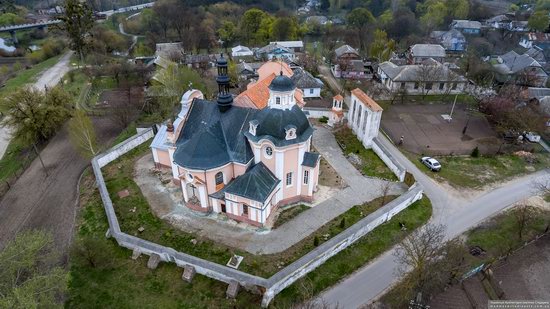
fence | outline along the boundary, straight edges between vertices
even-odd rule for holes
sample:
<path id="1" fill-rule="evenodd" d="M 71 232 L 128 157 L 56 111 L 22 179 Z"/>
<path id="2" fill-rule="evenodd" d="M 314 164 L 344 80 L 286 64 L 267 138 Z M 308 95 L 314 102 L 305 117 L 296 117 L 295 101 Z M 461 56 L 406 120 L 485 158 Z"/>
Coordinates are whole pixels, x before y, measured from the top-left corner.
<path id="1" fill-rule="evenodd" d="M 401 183 L 405 180 L 406 171 L 405 167 L 398 162 L 378 139 L 379 138 L 374 138 L 371 146 L 373 150 L 398 178 Z"/>
<path id="2" fill-rule="evenodd" d="M 342 232 L 322 244 L 268 279 L 263 278 L 192 256 L 175 250 L 125 233 L 121 231 L 102 173 L 101 168 L 138 146 L 146 142 L 154 135 L 152 129 L 148 129 L 115 146 L 105 153 L 96 157 L 92 161 L 92 165 L 109 224 L 108 234 L 116 239 L 119 245 L 147 255 L 157 254 L 162 261 L 175 263 L 180 267 L 193 266 L 197 273 L 226 283 L 237 282 L 246 289 L 258 293 L 263 293 L 262 307 L 267 307 L 275 295 L 322 264 L 331 257 L 346 248 L 381 224 L 385 223 L 398 213 L 422 197 L 423 192 L 420 184 L 415 184 L 404 194 L 361 220 Z"/>

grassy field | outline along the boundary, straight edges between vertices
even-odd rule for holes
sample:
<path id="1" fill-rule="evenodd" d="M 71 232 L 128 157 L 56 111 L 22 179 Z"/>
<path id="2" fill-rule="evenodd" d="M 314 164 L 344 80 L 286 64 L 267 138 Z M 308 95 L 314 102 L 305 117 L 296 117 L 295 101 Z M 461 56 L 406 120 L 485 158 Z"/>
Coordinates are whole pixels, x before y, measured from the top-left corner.
<path id="1" fill-rule="evenodd" d="M 283 210 L 281 212 L 277 218 L 272 228 L 276 228 L 291 220 L 295 217 L 299 215 L 301 213 L 311 208 L 310 207 L 302 204 L 301 204 L 300 205 L 296 205 Z"/>
<path id="2" fill-rule="evenodd" d="M 356 166 L 364 175 L 382 178 L 390 180 L 397 181 L 397 177 L 393 173 L 375 153 L 370 149 L 366 149 L 353 133 L 352 130 L 346 127 L 336 132 L 335 136 L 337 140 L 345 149 L 343 150 L 344 154 L 355 153 L 362 159 L 362 166 Z"/>
<path id="3" fill-rule="evenodd" d="M 536 158 L 536 162 L 532 164 L 528 163 L 521 157 L 511 154 L 492 156 L 481 156 L 476 158 L 468 156 L 437 156 L 436 159 L 441 163 L 442 167 L 441 171 L 436 173 L 430 171 L 419 161 L 419 157 L 410 153 L 406 153 L 410 160 L 416 164 L 419 168 L 438 181 L 446 181 L 451 185 L 458 188 L 480 189 L 489 184 L 504 181 L 523 174 L 546 168 L 550 165 L 550 156 L 546 153 L 535 153 L 532 155 Z"/>
<path id="4" fill-rule="evenodd" d="M 10 142 L 3 157 L 0 160 L 0 182 L 5 181 L 16 174 L 21 173 L 21 169 L 31 162 L 35 157 L 34 153 L 30 148 L 28 144 L 17 138 L 13 138 Z"/>
<path id="5" fill-rule="evenodd" d="M 467 239 L 466 244 L 468 247 L 473 246 L 479 246 L 486 251 L 486 255 L 482 257 L 484 262 L 489 262 L 498 257 L 521 246 L 524 242 L 533 238 L 543 233 L 548 225 L 550 218 L 550 211 L 532 207 L 531 219 L 527 223 L 521 239 L 519 237 L 518 228 L 517 209 L 512 209 L 501 214 L 483 223 L 467 233 Z"/>

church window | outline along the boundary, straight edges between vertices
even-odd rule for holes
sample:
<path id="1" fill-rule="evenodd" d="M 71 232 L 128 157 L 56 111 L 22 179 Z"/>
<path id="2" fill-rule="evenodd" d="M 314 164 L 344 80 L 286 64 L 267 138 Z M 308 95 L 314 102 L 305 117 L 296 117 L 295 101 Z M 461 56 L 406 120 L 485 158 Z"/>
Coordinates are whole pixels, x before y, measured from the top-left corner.
<path id="1" fill-rule="evenodd" d="M 216 185 L 222 184 L 223 182 L 223 174 L 222 172 L 218 172 L 215 176 L 215 181 Z"/>
<path id="2" fill-rule="evenodd" d="M 303 182 L 304 184 L 308 184 L 309 182 L 309 172 L 308 170 L 304 170 L 304 175 Z"/>
<path id="3" fill-rule="evenodd" d="M 267 156 L 271 157 L 273 153 L 273 152 L 272 148 L 268 146 L 267 148 L 266 146 L 265 152 Z"/>
<path id="4" fill-rule="evenodd" d="M 288 186 L 292 186 L 292 172 L 290 172 L 286 174 L 286 185 Z"/>
<path id="5" fill-rule="evenodd" d="M 281 98 L 280 97 L 276 97 L 276 104 L 280 105 L 281 103 Z"/>

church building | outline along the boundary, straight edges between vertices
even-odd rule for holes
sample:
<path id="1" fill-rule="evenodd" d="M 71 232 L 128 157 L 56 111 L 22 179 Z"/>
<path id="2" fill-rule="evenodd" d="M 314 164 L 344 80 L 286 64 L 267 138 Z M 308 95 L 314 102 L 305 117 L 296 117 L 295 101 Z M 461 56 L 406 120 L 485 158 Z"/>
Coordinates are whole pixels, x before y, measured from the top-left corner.
<path id="1" fill-rule="evenodd" d="M 269 97 L 266 108 L 260 109 L 233 105 L 233 98 L 229 91 L 229 78 L 227 74 L 227 62 L 222 56 L 217 62 L 219 93 L 216 102 L 206 100 L 199 90 L 188 90 L 181 99 L 182 109 L 175 121 L 161 127 L 151 145 L 155 166 L 171 168 L 174 182 L 181 186 L 185 206 L 197 211 L 222 213 L 235 220 L 262 227 L 279 206 L 302 201 L 311 202 L 318 183 L 320 155 L 311 151 L 312 129 L 304 113 L 296 103 L 295 93 L 297 89 L 293 81 L 281 72 L 269 84 Z"/>

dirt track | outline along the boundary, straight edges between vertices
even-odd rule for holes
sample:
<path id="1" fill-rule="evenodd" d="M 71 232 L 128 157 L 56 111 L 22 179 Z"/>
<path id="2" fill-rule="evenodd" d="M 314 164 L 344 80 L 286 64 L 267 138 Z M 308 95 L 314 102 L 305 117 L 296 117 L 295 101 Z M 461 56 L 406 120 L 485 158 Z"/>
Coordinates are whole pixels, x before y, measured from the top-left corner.
<path id="1" fill-rule="evenodd" d="M 72 236 L 75 219 L 77 196 L 76 186 L 80 175 L 90 161 L 81 158 L 71 143 L 68 134 L 66 125 L 49 143 L 41 153 L 45 165 L 48 171 L 48 178 L 37 158 L 18 181 L 0 202 L 0 249 L 20 231 L 30 229 L 43 229 L 52 232 L 56 244 L 63 254 L 66 253 Z M 120 130 L 113 127 L 111 123 L 104 119 L 94 119 L 94 123 L 97 129 L 97 135 L 101 145 L 108 145 Z"/>

